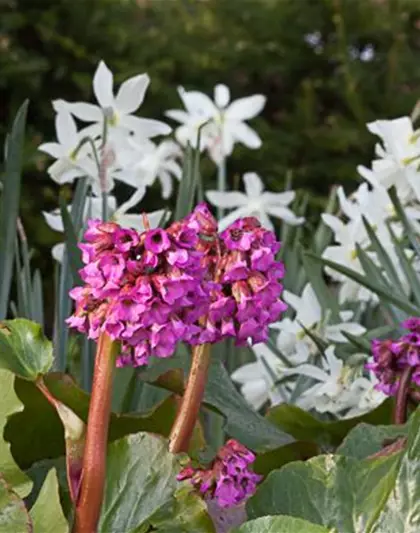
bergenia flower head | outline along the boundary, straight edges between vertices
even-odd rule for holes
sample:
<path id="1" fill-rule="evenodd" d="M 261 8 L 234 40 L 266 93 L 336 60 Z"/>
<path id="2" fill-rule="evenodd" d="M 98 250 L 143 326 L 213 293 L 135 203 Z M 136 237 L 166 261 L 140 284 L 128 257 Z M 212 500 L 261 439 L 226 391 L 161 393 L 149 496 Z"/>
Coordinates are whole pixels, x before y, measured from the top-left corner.
<path id="1" fill-rule="evenodd" d="M 251 470 L 250 466 L 255 460 L 255 456 L 252 452 L 235 440 L 231 439 L 221 448 L 208 469 L 196 468 L 191 464 L 187 465 L 179 474 L 176 478 L 180 481 L 189 479 L 195 488 L 208 500 L 215 500 L 220 507 L 229 508 L 239 504 L 254 494 L 258 483 L 263 478 Z"/>
<path id="2" fill-rule="evenodd" d="M 224 338 L 234 337 L 237 346 L 246 345 L 249 340 L 252 344 L 266 341 L 268 337 L 268 327 L 288 306 L 279 299 L 284 286 L 278 281 L 284 276 L 284 265 L 274 258 L 281 247 L 273 232 L 265 229 L 255 217 L 249 217 L 236 221 L 220 234 L 218 243 L 217 260 L 215 264 L 215 280 L 217 284 L 210 294 L 212 298 L 205 327 L 198 338 L 198 342 L 217 342 Z"/>
<path id="3" fill-rule="evenodd" d="M 416 385 L 420 385 L 420 318 L 413 317 L 404 321 L 401 326 L 410 331 L 396 340 L 372 340 L 372 347 L 373 359 L 366 364 L 366 368 L 372 371 L 378 379 L 377 389 L 382 391 L 388 395 L 394 395 L 398 392 L 400 378 L 403 372 L 409 367 L 413 368 L 412 377 L 412 382 Z"/>
<path id="4" fill-rule="evenodd" d="M 118 366 L 147 364 L 151 356 L 168 357 L 172 355 L 178 342 L 182 341 L 193 345 L 218 342 L 225 338 L 234 337 L 237 345 L 262 342 L 268 339 L 268 327 L 287 307 L 279 298 L 282 291 L 280 280 L 284 274 L 284 266 L 274 258 L 280 247 L 273 232 L 263 229 L 256 218 L 240 219 L 218 236 L 217 223 L 206 204 L 202 203 L 186 218 L 173 224 L 167 229 L 149 229 L 140 233 L 132 229 L 123 228 L 114 222 L 89 221 L 81 247 L 84 266 L 80 273 L 86 286 L 73 289 L 69 294 L 76 302 L 76 311 L 66 323 L 96 340 L 103 331 L 113 339 L 121 342 L 122 351 L 118 361 Z"/>
<path id="5" fill-rule="evenodd" d="M 132 229 L 125 229 L 113 222 L 102 222 L 98 220 L 90 220 L 84 238 L 85 242 L 80 246 L 85 267 L 79 272 L 86 286 L 73 289 L 70 294 L 76 302 L 76 312 L 66 321 L 70 325 L 94 340 L 104 331 L 113 339 L 121 342 L 121 354 L 118 360 L 118 366 L 130 365 L 137 366 L 147 364 L 151 355 L 164 358 L 172 355 L 179 340 L 187 342 L 199 331 L 198 320 L 207 314 L 210 301 L 209 293 L 216 285 L 206 278 L 203 260 L 204 253 L 197 248 L 198 234 L 189 232 L 186 224 L 176 223 L 165 230 L 157 228 L 139 233 Z"/>

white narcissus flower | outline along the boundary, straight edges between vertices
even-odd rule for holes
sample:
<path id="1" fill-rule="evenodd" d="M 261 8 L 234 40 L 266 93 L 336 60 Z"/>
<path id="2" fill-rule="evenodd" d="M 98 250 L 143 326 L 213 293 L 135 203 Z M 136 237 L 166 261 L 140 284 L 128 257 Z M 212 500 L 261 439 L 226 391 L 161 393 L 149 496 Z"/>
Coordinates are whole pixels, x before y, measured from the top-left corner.
<path id="1" fill-rule="evenodd" d="M 322 254 L 323 258 L 344 266 L 360 274 L 364 274 L 359 258 L 356 245 L 360 243 L 360 239 L 366 245 L 365 238 L 366 234 L 361 220 L 355 222 L 343 223 L 338 217 L 325 213 L 322 216 L 324 223 L 331 228 L 334 233 L 336 243 L 327 247 Z M 344 275 L 332 268 L 326 266 L 325 270 L 332 279 L 340 283 L 339 294 L 339 302 L 342 303 L 346 301 L 378 301 L 373 293 L 355 281 Z"/>
<path id="2" fill-rule="evenodd" d="M 55 182 L 60 184 L 73 182 L 77 178 L 84 176 L 87 172 L 86 166 L 89 165 L 89 158 L 92 154 L 88 145 L 84 144 L 76 155 L 76 150 L 80 144 L 81 137 L 77 130 L 76 124 L 70 113 L 62 109 L 56 116 L 55 121 L 55 127 L 58 142 L 52 142 L 41 144 L 39 150 L 57 159 L 48 169 L 48 173 Z"/>
<path id="3" fill-rule="evenodd" d="M 256 357 L 256 361 L 251 363 L 245 364 L 234 371 L 231 376 L 232 380 L 240 385 L 241 392 L 245 399 L 255 410 L 259 410 L 267 401 L 271 401 L 271 405 L 276 405 L 286 400 L 290 394 L 285 387 L 281 385 L 282 395 L 274 384 L 273 377 L 266 367 L 269 367 L 274 375 L 280 375 L 279 369 L 282 368 L 282 363 L 278 358 L 266 345 L 261 343 L 251 347 Z"/>
<path id="4" fill-rule="evenodd" d="M 224 158 L 232 153 L 235 143 L 239 142 L 250 148 L 255 149 L 261 147 L 261 140 L 255 131 L 244 122 L 253 118 L 261 112 L 265 104 L 266 98 L 259 94 L 243 98 L 230 102 L 230 90 L 226 85 L 220 84 L 214 88 L 214 102 L 205 94 L 198 91 L 187 91 L 181 87 L 178 90 L 186 110 L 170 110 L 166 112 L 167 116 L 182 124 L 176 131 L 177 140 L 184 145 L 188 143 L 195 147 L 197 146 L 198 132 L 199 128 L 207 122 L 201 131 L 200 149 L 207 149 L 213 160 L 218 164 Z"/>
<path id="5" fill-rule="evenodd" d="M 380 120 L 367 124 L 369 131 L 381 138 L 383 144 L 376 144 L 376 155 L 380 158 L 373 161 L 371 170 L 362 166 L 358 166 L 358 171 L 362 177 L 374 185 L 380 184 L 387 189 L 395 185 L 400 200 L 404 204 L 420 199 L 420 173 L 418 169 L 420 152 L 420 138 L 414 134 L 412 123 L 410 117 L 401 117 L 393 120 Z"/>
<path id="6" fill-rule="evenodd" d="M 170 133 L 171 129 L 167 124 L 153 119 L 140 118 L 133 115 L 142 103 L 150 80 L 148 74 L 141 74 L 130 78 L 121 84 L 116 96 L 114 96 L 113 81 L 113 75 L 104 62 L 100 61 L 93 78 L 93 86 L 94 94 L 99 105 L 80 102 L 72 103 L 61 100 L 53 102 L 54 108 L 58 111 L 65 109 L 79 119 L 85 122 L 93 122 L 94 124 L 84 129 L 82 134 L 95 138 L 102 135 L 104 120 L 105 115 L 108 119 L 109 133 L 110 137 L 117 142 L 121 138 L 133 133 L 140 138 L 145 139 Z"/>
<path id="7" fill-rule="evenodd" d="M 235 191 L 224 192 L 220 191 L 207 191 L 206 196 L 210 203 L 218 207 L 231 209 L 235 209 L 219 221 L 219 229 L 223 230 L 238 218 L 248 216 L 256 216 L 264 227 L 273 230 L 274 226 L 270 220 L 270 216 L 280 219 L 289 224 L 294 225 L 302 224 L 306 220 L 302 217 L 297 217 L 287 206 L 295 199 L 295 191 L 290 191 L 275 193 L 265 191 L 261 178 L 255 172 L 244 173 L 243 180 L 245 188 L 245 192 Z"/>
<path id="8" fill-rule="evenodd" d="M 334 354 L 335 346 L 329 346 L 325 351 L 325 357 L 323 368 L 307 363 L 301 365 L 295 368 L 285 370 L 283 375 L 303 375 L 312 378 L 318 382 L 305 391 L 298 399 L 296 404 L 305 409 L 314 409 L 321 413 L 328 412 L 334 414 L 340 414 L 345 410 L 358 404 L 359 398 L 357 391 L 351 389 L 351 385 L 353 381 L 354 370 L 349 367 L 344 366 L 343 361 L 337 358 Z"/>
<path id="9" fill-rule="evenodd" d="M 351 384 L 350 391 L 358 397 L 358 403 L 354 406 L 345 414 L 345 418 L 349 418 L 361 415 L 374 409 L 386 400 L 388 396 L 374 387 L 378 384 L 378 380 L 372 372 L 369 372 L 369 377 L 362 376 L 355 379 Z"/>
<path id="10" fill-rule="evenodd" d="M 317 353 L 318 349 L 313 340 L 307 334 L 305 330 L 310 331 L 323 340 L 338 343 L 346 343 L 347 339 L 342 332 L 358 335 L 362 335 L 366 330 L 362 325 L 350 321 L 354 313 L 350 311 L 340 311 L 341 322 L 333 324 L 329 323 L 329 319 L 323 316 L 322 308 L 311 285 L 306 284 L 300 297 L 288 291 L 284 291 L 283 298 L 288 305 L 296 311 L 294 319 L 287 318 L 272 324 L 272 328 L 280 331 L 277 341 L 277 348 L 294 364 L 306 362 L 309 356 Z"/>
<path id="11" fill-rule="evenodd" d="M 165 199 L 169 198 L 173 191 L 172 176 L 179 180 L 182 178 L 182 169 L 177 160 L 182 156 L 182 151 L 178 144 L 172 141 L 163 141 L 158 145 L 148 140 L 140 145 L 134 142 L 130 142 L 123 157 L 125 160 L 121 170 L 115 178 L 136 188 L 140 188 L 146 186 L 151 186 L 158 179 L 162 188 L 162 197 Z"/>

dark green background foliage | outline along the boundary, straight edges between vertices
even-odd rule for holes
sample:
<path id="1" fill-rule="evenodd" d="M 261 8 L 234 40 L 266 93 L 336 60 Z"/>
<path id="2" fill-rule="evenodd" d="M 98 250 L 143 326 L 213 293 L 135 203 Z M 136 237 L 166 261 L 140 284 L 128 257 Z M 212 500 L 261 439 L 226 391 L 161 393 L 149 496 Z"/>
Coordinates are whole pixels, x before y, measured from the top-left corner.
<path id="1" fill-rule="evenodd" d="M 367 121 L 410 113 L 420 93 L 420 1 L 413 0 L 136 0 L 0 0 L 0 99 L 1 137 L 24 97 L 30 99 L 28 148 L 22 205 L 23 216 L 31 244 L 37 248 L 37 259 L 43 267 L 56 234 L 49 231 L 40 216 L 40 210 L 56 207 L 58 190 L 45 173 L 46 157 L 36 151 L 37 144 L 54 138 L 54 116 L 50 101 L 55 98 L 91 100 L 91 79 L 98 61 L 103 58 L 116 74 L 117 82 L 140 72 L 147 71 L 153 81 L 140 114 L 159 118 L 167 108 L 181 107 L 176 90 L 178 84 L 210 93 L 217 82 L 227 83 L 235 97 L 261 92 L 269 96 L 265 111 L 252 123 L 263 139 L 263 149 L 252 151 L 238 147 L 228 165 L 229 180 L 233 186 L 242 171 L 257 170 L 272 189 L 282 189 L 287 171 L 293 171 L 295 188 L 310 189 L 314 202 L 321 201 L 331 184 L 339 182 L 351 186 L 356 178 L 355 166 L 371 159 L 374 138 L 364 128 Z M 207 183 L 215 178 L 212 164 L 205 162 L 203 172 Z M 148 196 L 148 208 L 155 208 L 160 201 L 158 191 Z M 307 36 L 319 32 L 320 43 L 316 46 L 308 44 Z M 367 48 L 373 47 L 374 55 L 370 61 L 362 61 Z"/>

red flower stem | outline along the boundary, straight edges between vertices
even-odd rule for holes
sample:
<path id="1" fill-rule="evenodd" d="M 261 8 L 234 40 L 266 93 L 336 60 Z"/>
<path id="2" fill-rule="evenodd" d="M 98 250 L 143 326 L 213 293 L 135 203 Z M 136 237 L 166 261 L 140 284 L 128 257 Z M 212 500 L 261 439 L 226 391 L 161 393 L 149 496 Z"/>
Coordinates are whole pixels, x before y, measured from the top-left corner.
<path id="1" fill-rule="evenodd" d="M 104 332 L 99 338 L 96 355 L 91 398 L 89 409 L 85 447 L 80 490 L 75 512 L 75 521 L 73 533 L 96 533 L 102 504 L 105 481 L 108 432 L 111 406 L 111 394 L 118 344 L 110 339 Z"/>
<path id="2" fill-rule="evenodd" d="M 192 354 L 192 363 L 186 387 L 173 425 L 169 437 L 169 451 L 174 454 L 188 451 L 190 441 L 198 416 L 206 385 L 210 360 L 211 345 L 209 344 L 194 346 Z"/>
<path id="3" fill-rule="evenodd" d="M 372 455 L 368 456 L 368 459 L 375 459 L 388 456 L 399 451 L 403 449 L 406 443 L 407 439 L 406 437 L 403 437 L 388 445 L 378 452 Z"/>
<path id="4" fill-rule="evenodd" d="M 405 424 L 407 417 L 407 409 L 410 389 L 411 379 L 414 370 L 413 367 L 408 366 L 403 372 L 401 376 L 397 393 L 396 397 L 396 401 L 394 413 L 394 424 Z"/>

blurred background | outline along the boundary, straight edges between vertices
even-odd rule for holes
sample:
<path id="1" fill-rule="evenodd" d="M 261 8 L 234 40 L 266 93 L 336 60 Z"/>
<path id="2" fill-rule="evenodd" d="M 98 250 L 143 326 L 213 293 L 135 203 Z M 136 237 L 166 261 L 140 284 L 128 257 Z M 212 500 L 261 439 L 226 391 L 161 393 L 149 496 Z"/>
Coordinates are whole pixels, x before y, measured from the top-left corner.
<path id="1" fill-rule="evenodd" d="M 59 238 L 44 222 L 41 212 L 58 206 L 58 188 L 44 171 L 50 161 L 36 149 L 38 144 L 55 139 L 52 99 L 92 101 L 92 77 L 99 60 L 103 58 L 114 73 L 116 83 L 141 72 L 148 72 L 152 82 L 139 114 L 164 120 L 163 112 L 170 108 L 182 108 L 176 89 L 179 85 L 211 94 L 217 82 L 230 86 L 233 99 L 260 92 L 269 97 L 263 114 L 251 123 L 263 140 L 262 149 L 253 151 L 237 146 L 228 163 L 228 183 L 232 188 L 244 171 L 257 171 L 271 190 L 282 190 L 286 175 L 293 175 L 293 188 L 310 191 L 312 205 L 321 207 L 332 184 L 340 183 L 351 189 L 357 181 L 356 165 L 370 163 L 375 139 L 365 128 L 368 121 L 410 114 L 420 94 L 420 0 L 0 0 L 0 142 L 24 98 L 30 98 L 25 171 L 21 212 L 36 265 L 45 273 L 52 272 L 51 247 Z M 203 161 L 203 173 L 207 188 L 216 177 L 216 169 L 210 161 Z M 145 207 L 148 211 L 162 206 L 160 193 L 147 195 Z"/>

